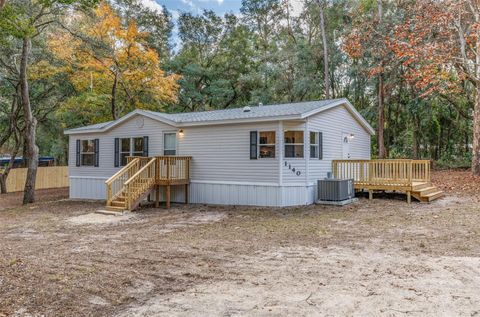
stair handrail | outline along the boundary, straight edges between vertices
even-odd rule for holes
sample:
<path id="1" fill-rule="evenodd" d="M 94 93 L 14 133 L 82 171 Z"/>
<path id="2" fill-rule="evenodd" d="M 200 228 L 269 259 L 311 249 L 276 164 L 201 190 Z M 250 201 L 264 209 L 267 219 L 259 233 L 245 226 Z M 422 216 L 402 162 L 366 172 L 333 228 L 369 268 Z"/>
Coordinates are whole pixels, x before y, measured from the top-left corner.
<path id="1" fill-rule="evenodd" d="M 156 166 L 155 164 L 157 160 L 156 158 L 151 158 L 148 163 L 141 168 L 130 178 L 124 183 L 124 187 L 126 192 L 126 207 L 131 211 L 133 202 L 145 192 L 145 190 L 156 182 Z M 132 186 L 136 183 L 140 184 L 139 188 L 134 191 Z M 149 171 L 150 169 L 150 176 L 146 175 L 146 178 L 140 177 Z M 142 180 L 146 180 L 143 183 Z"/>
<path id="2" fill-rule="evenodd" d="M 112 176 L 106 181 L 104 182 L 107 184 L 111 183 L 122 174 L 123 174 L 124 171 L 128 169 L 137 162 L 139 161 L 139 158 L 134 158 L 136 159 L 131 160 L 128 164 L 123 167 Z"/>
<path id="3" fill-rule="evenodd" d="M 107 187 L 107 205 L 111 205 L 110 204 L 115 197 L 123 190 L 123 183 L 122 181 L 122 186 L 118 186 L 117 190 L 113 193 L 113 183 L 127 173 L 131 172 L 131 170 L 135 171 L 140 165 L 140 160 L 139 158 L 135 158 L 132 160 L 126 165 L 116 173 L 108 179 L 105 183 Z"/>

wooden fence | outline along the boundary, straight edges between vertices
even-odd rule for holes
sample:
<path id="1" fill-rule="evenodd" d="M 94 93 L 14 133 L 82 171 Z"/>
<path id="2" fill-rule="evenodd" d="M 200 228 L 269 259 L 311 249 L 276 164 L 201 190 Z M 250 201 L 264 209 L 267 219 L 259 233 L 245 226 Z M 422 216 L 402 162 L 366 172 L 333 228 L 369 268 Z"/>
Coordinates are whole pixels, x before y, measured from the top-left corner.
<path id="1" fill-rule="evenodd" d="M 36 189 L 45 189 L 54 188 L 69 187 L 68 168 L 67 166 L 54 166 L 52 167 L 38 167 L 36 181 Z M 7 180 L 7 191 L 12 192 L 23 191 L 24 189 L 27 171 L 27 168 L 17 168 L 10 170 Z"/>

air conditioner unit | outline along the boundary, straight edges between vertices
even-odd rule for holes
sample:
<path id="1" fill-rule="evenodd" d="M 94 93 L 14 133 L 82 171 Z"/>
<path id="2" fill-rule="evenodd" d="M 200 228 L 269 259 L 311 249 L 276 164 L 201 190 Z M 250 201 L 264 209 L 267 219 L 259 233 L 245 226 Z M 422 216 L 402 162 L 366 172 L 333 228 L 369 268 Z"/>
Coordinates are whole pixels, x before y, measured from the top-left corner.
<path id="1" fill-rule="evenodd" d="M 327 178 L 322 180 L 318 180 L 318 200 L 323 201 L 342 201 L 354 198 L 355 194 L 354 187 L 354 179 L 339 179 Z"/>

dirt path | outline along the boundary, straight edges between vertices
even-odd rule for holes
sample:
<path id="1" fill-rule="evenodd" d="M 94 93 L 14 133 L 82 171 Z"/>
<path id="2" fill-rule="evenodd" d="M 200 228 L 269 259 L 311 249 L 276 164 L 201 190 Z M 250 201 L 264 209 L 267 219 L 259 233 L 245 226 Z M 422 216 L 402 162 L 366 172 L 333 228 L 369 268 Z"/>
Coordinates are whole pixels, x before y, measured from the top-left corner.
<path id="1" fill-rule="evenodd" d="M 199 284 L 183 292 L 153 297 L 145 303 L 137 304 L 119 316 L 182 316 L 188 314 L 199 316 L 255 316 L 264 315 L 283 316 L 287 315 L 306 316 L 369 316 L 380 315 L 389 316 L 403 313 L 412 316 L 473 316 L 480 313 L 480 296 L 478 289 L 480 282 L 480 258 L 464 257 L 445 257 L 411 256 L 401 253 L 389 254 L 368 250 L 356 251 L 346 248 L 282 248 L 250 256 L 237 258 L 233 267 L 227 269 L 241 273 L 230 280 Z"/>
<path id="2" fill-rule="evenodd" d="M 360 200 L 357 204 L 341 207 L 314 206 L 282 209 L 188 206 L 177 206 L 169 210 L 146 208 L 137 213 L 121 217 L 92 214 L 103 205 L 99 202 L 45 201 L 26 207 L 9 207 L 0 212 L 0 316 L 272 316 L 289 315 L 322 316 L 344 315 L 349 316 L 474 316 L 480 314 L 480 205 L 475 195 L 465 195 L 452 188 L 447 198 L 432 204 L 406 204 L 403 197 L 390 199 Z M 469 191 L 476 193 L 474 183 L 468 186 Z M 462 188 L 453 181 L 453 188 Z M 465 178 L 455 174 L 456 180 Z"/>

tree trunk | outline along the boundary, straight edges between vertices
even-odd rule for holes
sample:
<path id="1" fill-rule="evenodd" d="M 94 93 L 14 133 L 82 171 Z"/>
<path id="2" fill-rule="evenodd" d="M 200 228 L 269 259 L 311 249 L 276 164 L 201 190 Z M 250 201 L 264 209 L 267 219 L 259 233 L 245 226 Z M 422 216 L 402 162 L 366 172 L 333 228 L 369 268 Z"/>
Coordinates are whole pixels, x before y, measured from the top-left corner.
<path id="1" fill-rule="evenodd" d="M 33 203 L 35 200 L 35 186 L 38 163 L 38 148 L 36 144 L 36 130 L 37 122 L 33 115 L 30 102 L 29 93 L 29 88 L 27 75 L 28 65 L 28 60 L 31 48 L 31 39 L 26 36 L 23 40 L 22 52 L 20 68 L 20 79 L 21 101 L 24 112 L 25 128 L 24 136 L 26 152 L 27 168 L 28 168 L 24 190 L 23 204 Z"/>
<path id="2" fill-rule="evenodd" d="M 11 157 L 9 162 L 2 174 L 0 174 L 0 194 L 7 194 L 8 192 L 6 184 L 8 176 L 10 171 L 13 167 L 15 160 L 16 156 L 17 156 L 20 145 L 18 138 L 16 138 L 17 145 L 16 143 L 15 148 L 15 149 L 12 154 L 11 152 Z"/>
<path id="3" fill-rule="evenodd" d="M 320 9 L 320 24 L 322 40 L 323 45 L 324 65 L 324 78 L 325 94 L 325 98 L 328 99 L 330 98 L 330 88 L 329 65 L 329 58 L 327 42 L 327 37 L 325 27 L 324 9 L 324 5 L 320 3 L 320 0 L 318 0 L 318 2 Z"/>
<path id="4" fill-rule="evenodd" d="M 114 76 L 114 82 L 112 88 L 111 95 L 111 111 L 113 120 L 116 120 L 117 118 L 116 99 L 116 94 L 118 82 L 118 73 L 116 72 Z"/>
<path id="5" fill-rule="evenodd" d="M 413 126 L 413 158 L 415 159 L 419 159 L 420 155 L 419 135 L 419 127 L 420 125 L 418 121 L 419 121 L 416 115 L 414 115 L 413 118 L 414 123 Z"/>
<path id="6" fill-rule="evenodd" d="M 380 67 L 381 69 L 378 75 L 378 133 L 377 137 L 378 155 L 379 159 L 384 159 L 386 156 L 385 144 L 384 139 L 385 114 L 384 103 L 384 86 L 383 61 L 383 57 L 380 57 Z M 378 5 L 379 27 L 382 28 L 383 18 L 383 11 L 382 0 L 378 0 L 377 3 Z"/>
<path id="7" fill-rule="evenodd" d="M 6 0 L 0 0 L 0 10 L 4 9 L 3 8 L 6 4 Z"/>
<path id="8" fill-rule="evenodd" d="M 384 90 L 383 73 L 380 73 L 378 79 L 378 129 L 377 134 L 378 156 L 380 159 L 384 159 L 386 155 L 384 139 L 385 112 L 384 101 Z"/>
<path id="9" fill-rule="evenodd" d="M 474 106 L 473 121 L 473 136 L 472 141 L 473 145 L 472 166 L 471 164 L 473 176 L 480 176 L 480 38 L 477 36 L 480 36 L 480 31 L 477 27 L 476 52 L 475 68 L 476 82 L 476 97 Z M 480 14 L 477 12 L 475 15 L 475 21 L 478 23 L 480 20 Z"/>
<path id="10" fill-rule="evenodd" d="M 472 173 L 476 176 L 480 176 L 480 82 L 476 82 L 476 98 L 474 107 L 473 122 L 473 145 L 472 166 Z M 480 59 L 478 54 L 476 59 Z M 480 75 L 480 71 L 477 71 L 478 75 Z M 480 48 L 478 49 L 479 53 L 480 53 Z"/>

